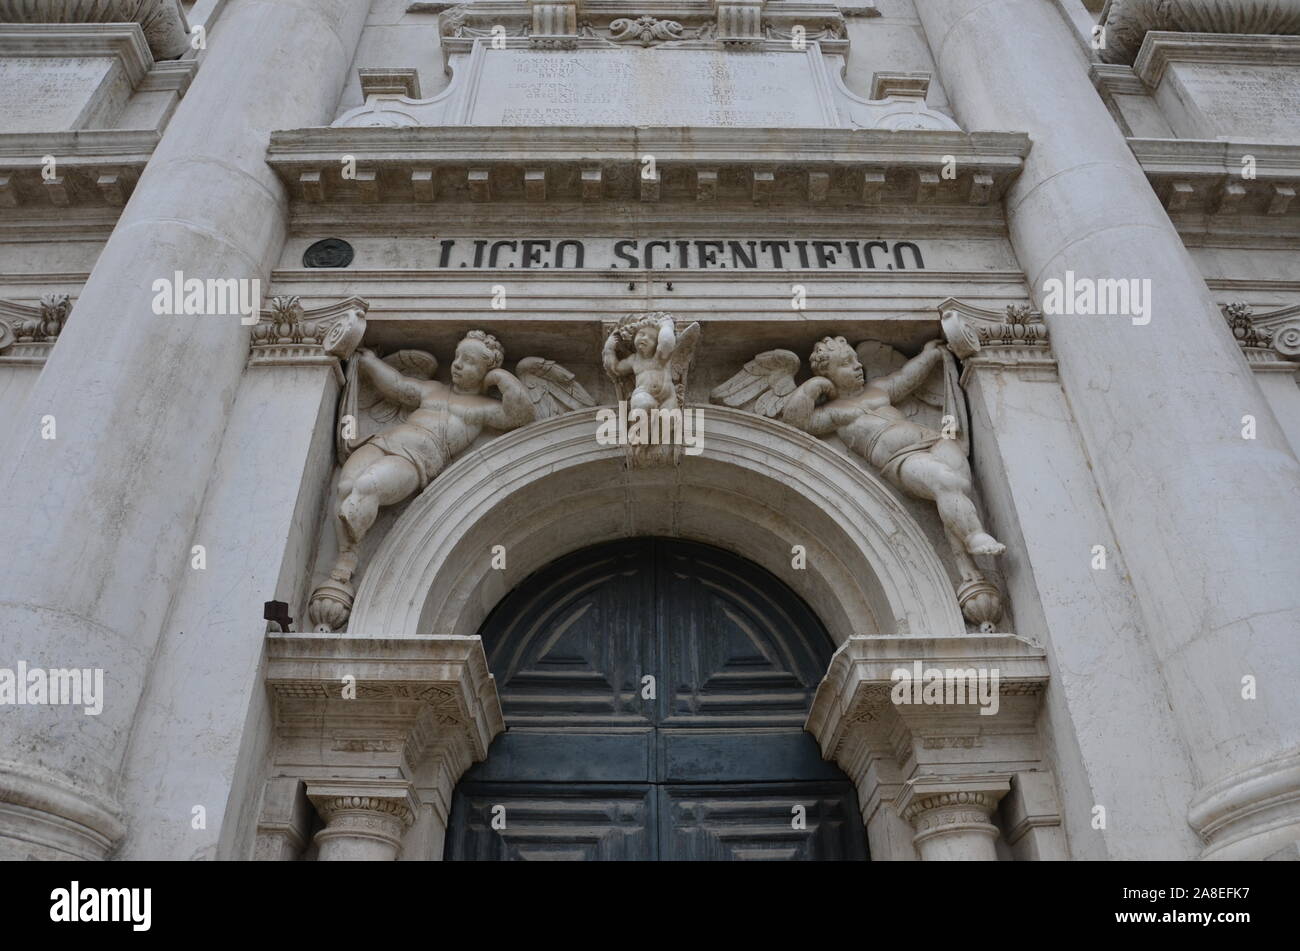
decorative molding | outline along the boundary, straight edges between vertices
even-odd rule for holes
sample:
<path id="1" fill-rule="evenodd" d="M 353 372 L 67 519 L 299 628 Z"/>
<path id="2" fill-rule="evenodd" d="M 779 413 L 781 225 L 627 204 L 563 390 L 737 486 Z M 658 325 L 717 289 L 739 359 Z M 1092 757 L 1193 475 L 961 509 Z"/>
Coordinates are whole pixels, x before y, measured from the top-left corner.
<path id="1" fill-rule="evenodd" d="M 1160 85 L 1171 65 L 1179 63 L 1237 66 L 1243 65 L 1288 66 L 1300 65 L 1300 36 L 1225 36 L 1201 33 L 1151 33 L 1147 38 L 1132 68 L 1134 74 L 1151 90 Z"/>
<path id="2" fill-rule="evenodd" d="M 272 298 L 269 307 L 262 310 L 260 320 L 251 330 L 249 367 L 326 366 L 332 368 L 336 379 L 341 385 L 344 381 L 340 361 L 352 353 L 347 349 L 340 351 L 330 346 L 330 331 L 344 321 L 359 322 L 363 334 L 368 302 L 356 297 L 306 311 L 297 296 L 278 296 Z"/>
<path id="3" fill-rule="evenodd" d="M 686 34 L 679 22 L 671 20 L 662 20 L 649 16 L 641 16 L 634 19 L 621 17 L 610 22 L 610 40 L 615 43 L 639 43 L 643 48 L 661 43 L 685 39 L 696 34 Z"/>
<path id="4" fill-rule="evenodd" d="M 154 59 L 170 60 L 184 55 L 190 48 L 190 31 L 180 0 L 0 0 L 0 23 L 45 24 L 111 24 L 138 23 Z"/>
<path id="5" fill-rule="evenodd" d="M 995 207 L 1020 171 L 1030 146 L 1027 135 L 1011 133 L 968 133 L 927 129 L 816 129 L 548 127 L 508 130 L 460 126 L 396 128 L 341 127 L 273 132 L 267 158 L 298 203 L 410 205 L 420 200 L 414 177 L 420 172 L 423 194 L 435 203 L 497 203 L 526 201 L 528 172 L 541 173 L 546 202 L 630 201 L 658 203 L 715 200 L 698 188 L 699 175 L 717 173 L 716 201 L 754 202 L 753 176 L 758 172 L 774 173 L 770 184 L 781 202 L 882 207 Z M 371 173 L 375 189 L 368 194 L 340 176 L 337 154 L 354 155 L 359 172 Z M 643 194 L 640 155 L 655 154 L 659 186 L 649 195 Z M 955 157 L 959 171 L 956 180 L 937 180 L 945 156 Z M 600 169 L 601 190 L 587 193 L 582 172 Z M 896 116 L 912 115 L 895 97 Z"/>
<path id="6" fill-rule="evenodd" d="M 1300 202 L 1294 201 L 1300 184 L 1300 146 L 1250 143 L 1215 140 L 1129 138 L 1129 145 L 1151 184 L 1171 215 L 1185 215 L 1190 222 L 1205 214 L 1220 223 L 1225 219 L 1245 221 L 1242 227 L 1259 236 L 1300 236 Z M 1246 155 L 1254 158 L 1255 177 L 1249 179 L 1242 175 Z"/>
<path id="7" fill-rule="evenodd" d="M 1300 0 L 1107 0 L 1099 21 L 1107 30 L 1106 45 L 1099 55 L 1107 63 L 1134 63 L 1149 33 L 1155 31 L 1215 34 L 1300 35 Z"/>
<path id="8" fill-rule="evenodd" d="M 71 298 L 65 294 L 49 294 L 42 297 L 37 307 L 0 300 L 0 365 L 43 366 L 72 310 Z"/>
<path id="9" fill-rule="evenodd" d="M 1255 314 L 1252 307 L 1244 301 L 1235 301 L 1222 306 L 1223 312 L 1239 345 L 1242 349 L 1251 368 L 1257 372 L 1275 372 L 1294 373 L 1300 369 L 1300 304 L 1263 314 Z"/>

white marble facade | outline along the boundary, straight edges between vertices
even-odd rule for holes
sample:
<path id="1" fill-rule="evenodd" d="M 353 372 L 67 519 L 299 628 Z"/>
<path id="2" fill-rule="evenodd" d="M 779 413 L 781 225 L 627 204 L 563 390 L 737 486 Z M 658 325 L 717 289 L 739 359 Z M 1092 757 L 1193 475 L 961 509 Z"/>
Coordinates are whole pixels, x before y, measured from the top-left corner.
<path id="1" fill-rule="evenodd" d="M 1294 0 L 853 0 L 674 0 L 664 1 L 160 0 L 0 2 L 0 831 L 0 859 L 440 860 L 455 783 L 508 726 L 477 630 L 508 590 L 561 555 L 614 539 L 650 534 L 710 542 L 768 569 L 805 600 L 840 646 L 810 706 L 806 729 L 855 784 L 873 860 L 1252 859 L 1300 857 L 1300 549 L 1300 4 Z M 902 706 L 891 697 L 892 671 L 916 665 L 999 670 L 998 714 L 965 705 Z M 621 402 L 702 419 L 701 451 L 632 452 L 597 438 L 603 417 Z M 266 601 L 286 602 L 291 630 L 264 619 Z"/>

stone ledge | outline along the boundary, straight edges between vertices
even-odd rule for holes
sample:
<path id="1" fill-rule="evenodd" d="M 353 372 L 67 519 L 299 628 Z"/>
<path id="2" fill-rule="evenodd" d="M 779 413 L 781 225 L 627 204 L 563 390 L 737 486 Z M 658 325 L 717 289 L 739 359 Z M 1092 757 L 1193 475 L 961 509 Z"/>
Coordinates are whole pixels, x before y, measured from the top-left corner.
<path id="1" fill-rule="evenodd" d="M 493 129 L 463 126 L 399 127 L 344 127 L 273 132 L 267 159 L 297 201 L 311 205 L 335 203 L 353 205 L 425 202 L 523 202 L 535 194 L 544 202 L 583 201 L 697 202 L 710 199 L 758 203 L 762 201 L 919 207 L 996 206 L 1020 171 L 1031 144 L 1026 134 L 923 130 L 552 127 Z M 356 157 L 357 179 L 342 179 L 340 156 Z M 641 179 L 642 158 L 654 154 L 657 173 L 652 181 Z M 948 156 L 956 160 L 957 179 L 944 180 L 939 172 Z M 704 172 L 717 185 L 706 193 L 698 185 Z"/>

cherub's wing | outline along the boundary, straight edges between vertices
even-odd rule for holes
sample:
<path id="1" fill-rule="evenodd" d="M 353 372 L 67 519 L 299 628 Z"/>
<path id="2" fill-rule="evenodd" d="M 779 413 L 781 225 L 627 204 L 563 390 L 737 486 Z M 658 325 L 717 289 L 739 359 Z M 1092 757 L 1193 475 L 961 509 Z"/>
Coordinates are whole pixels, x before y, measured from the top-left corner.
<path id="1" fill-rule="evenodd" d="M 778 349 L 761 353 L 745 365 L 741 371 L 714 389 L 711 394 L 711 401 L 736 408 L 742 408 L 752 404 L 750 411 L 769 418 L 777 417 L 796 388 L 795 377 L 801 366 L 800 358 L 791 351 Z"/>
<path id="2" fill-rule="evenodd" d="M 669 362 L 672 378 L 675 384 L 682 383 L 691 364 L 696 348 L 701 337 L 701 328 L 697 322 L 693 322 L 677 336 L 674 350 Z"/>
<path id="3" fill-rule="evenodd" d="M 356 357 L 348 361 L 346 383 L 340 399 L 336 432 L 336 453 L 340 466 L 357 446 L 389 425 L 405 421 L 410 410 L 384 398 L 359 371 Z M 384 362 L 408 377 L 430 381 L 436 374 L 438 363 L 432 354 L 416 350 L 401 350 L 383 358 Z"/>
<path id="4" fill-rule="evenodd" d="M 941 425 L 945 405 L 946 393 L 944 374 L 936 370 L 910 396 L 899 403 L 897 408 L 908 417 L 925 426 L 936 429 Z M 868 341 L 861 343 L 855 348 L 868 382 L 890 375 L 907 363 L 907 358 L 893 347 L 878 341 Z"/>
<path id="5" fill-rule="evenodd" d="M 595 405 L 595 401 L 581 385 L 572 372 L 555 362 L 538 357 L 529 357 L 521 360 L 516 366 L 516 375 L 527 390 L 530 398 L 536 409 L 539 420 Z"/>
<path id="6" fill-rule="evenodd" d="M 397 420 L 404 421 L 409 413 L 408 409 L 388 400 L 372 387 L 363 376 L 358 396 L 357 405 L 361 416 L 369 416 L 373 422 L 382 426 Z M 438 368 L 438 360 L 429 352 L 417 350 L 401 350 L 382 358 L 384 362 L 405 376 L 420 380 L 433 380 Z"/>

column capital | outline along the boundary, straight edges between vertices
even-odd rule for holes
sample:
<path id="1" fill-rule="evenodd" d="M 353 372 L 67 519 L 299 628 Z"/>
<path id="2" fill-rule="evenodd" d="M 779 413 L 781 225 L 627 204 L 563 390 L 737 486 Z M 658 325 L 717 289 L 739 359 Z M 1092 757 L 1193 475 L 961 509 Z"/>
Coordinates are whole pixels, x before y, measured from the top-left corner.
<path id="1" fill-rule="evenodd" d="M 1010 776 L 944 776 L 922 777 L 909 781 L 895 805 L 900 814 L 915 830 L 913 841 L 925 860 L 995 860 L 997 855 L 992 846 L 1000 831 L 990 820 L 1000 801 L 1010 791 Z"/>
<path id="2" fill-rule="evenodd" d="M 344 781 L 308 781 L 305 793 L 326 825 L 316 836 L 320 860 L 393 860 L 400 852 L 403 834 L 413 824 L 419 805 L 412 783 L 405 780 L 363 780 Z"/>
<path id="3" fill-rule="evenodd" d="M 33 306 L 0 300 L 0 364 L 34 366 L 43 366 L 73 308 L 69 295 L 56 293 L 43 295 L 38 305 Z"/>
<path id="4" fill-rule="evenodd" d="M 295 366 L 330 366 L 334 370 L 337 382 L 344 383 L 340 362 L 350 357 L 360 342 L 366 328 L 367 301 L 354 297 L 308 310 L 304 308 L 298 296 L 277 296 L 270 299 L 269 306 L 261 310 L 259 322 L 252 327 L 248 367 Z"/>

